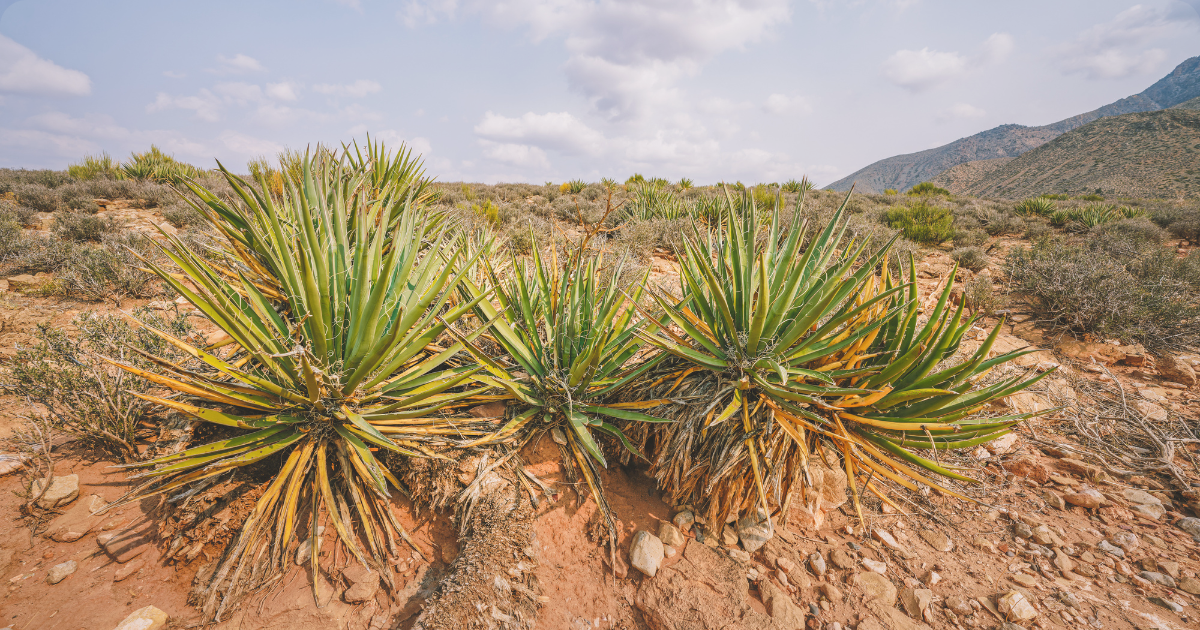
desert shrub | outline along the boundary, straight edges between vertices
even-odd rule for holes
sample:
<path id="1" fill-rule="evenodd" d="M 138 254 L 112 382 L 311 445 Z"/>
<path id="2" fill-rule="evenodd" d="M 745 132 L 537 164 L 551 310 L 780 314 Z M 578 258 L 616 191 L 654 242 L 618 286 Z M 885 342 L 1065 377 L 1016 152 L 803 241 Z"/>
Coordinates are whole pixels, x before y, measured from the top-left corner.
<path id="1" fill-rule="evenodd" d="M 38 223 L 35 211 L 31 208 L 19 205 L 6 199 L 0 199 L 0 221 L 12 221 L 16 223 L 20 226 L 28 227 L 33 226 Z"/>
<path id="2" fill-rule="evenodd" d="M 789 193 L 796 193 L 805 192 L 813 189 L 814 185 L 810 182 L 806 176 L 799 179 L 801 180 L 790 179 L 783 183 L 782 188 L 783 191 Z"/>
<path id="3" fill-rule="evenodd" d="M 100 209 L 95 202 L 90 192 L 89 188 L 86 184 L 76 183 L 62 186 L 57 189 L 63 207 L 69 210 L 80 211 L 91 214 L 97 213 Z"/>
<path id="4" fill-rule="evenodd" d="M 1097 194 L 1088 194 L 1075 198 L 1083 201 L 1096 202 L 1101 202 L 1105 201 L 1105 197 Z M 1066 197 L 1064 194 L 1062 197 Z"/>
<path id="5" fill-rule="evenodd" d="M 885 220 L 890 227 L 901 230 L 905 238 L 920 244 L 935 244 L 944 242 L 954 235 L 954 217 L 949 209 L 931 205 L 922 201 L 894 207 L 886 211 Z"/>
<path id="6" fill-rule="evenodd" d="M 635 173 L 625 180 L 624 184 L 627 186 L 646 182 L 646 178 L 641 174 Z"/>
<path id="7" fill-rule="evenodd" d="M 1169 207 L 1171 208 L 1156 209 L 1149 214 L 1152 221 L 1165 229 L 1175 238 L 1183 239 L 1191 244 L 1200 243 L 1200 207 L 1183 208 L 1179 207 Z"/>
<path id="8" fill-rule="evenodd" d="M 1043 194 L 1039 196 L 1042 198 L 1047 199 L 1055 201 L 1064 201 L 1070 198 L 1067 194 L 1055 194 L 1049 193 L 1051 194 Z"/>
<path id="9" fill-rule="evenodd" d="M 946 189 L 937 186 L 930 182 L 923 182 L 912 187 L 907 193 L 909 196 L 931 195 L 950 196 L 950 192 Z"/>
<path id="10" fill-rule="evenodd" d="M 1109 256 L 1099 256 L 1090 247 L 1073 245 L 1060 240 L 1045 239 L 1029 249 L 1017 248 L 1010 252 L 1006 264 L 1016 290 L 1028 296 L 1044 317 L 1069 330 L 1139 342 L 1152 349 L 1188 346 L 1200 341 L 1200 310 L 1195 287 L 1179 276 L 1182 270 L 1164 264 L 1165 249 L 1133 261 L 1122 261 Z"/>
<path id="11" fill-rule="evenodd" d="M 472 212 L 477 216 L 483 219 L 493 226 L 499 224 L 499 207 L 490 200 L 485 200 L 481 203 L 477 203 L 470 206 Z"/>
<path id="12" fill-rule="evenodd" d="M 1166 232 L 1145 217 L 1132 219 L 1124 219 L 1094 227 L 1089 231 L 1087 243 L 1090 248 L 1124 260 L 1134 259 L 1155 249 L 1159 249 L 1166 238 Z"/>
<path id="13" fill-rule="evenodd" d="M 62 201 L 56 189 L 47 187 L 43 185 L 34 183 L 16 185 L 12 190 L 19 205 L 32 209 L 38 212 L 54 212 L 62 207 Z"/>
<path id="14" fill-rule="evenodd" d="M 60 296 L 91 301 L 109 301 L 119 307 L 125 298 L 148 298 L 160 294 L 160 285 L 155 275 L 142 270 L 143 264 L 133 252 L 152 259 L 157 257 L 158 251 L 147 236 L 136 233 L 107 235 L 101 245 L 81 248 L 76 255 L 69 257 L 57 272 L 51 290 Z"/>
<path id="15" fill-rule="evenodd" d="M 960 208 L 956 213 L 956 221 L 959 227 L 974 228 L 981 229 L 991 236 L 999 236 L 1023 233 L 1025 226 L 1025 222 L 1007 207 L 992 203 L 981 204 L 973 203 L 971 205 Z"/>
<path id="16" fill-rule="evenodd" d="M 82 248 L 79 244 L 51 236 L 21 232 L 4 231 L 2 235 L 5 240 L 0 245 L 0 269 L 7 275 L 25 273 L 34 274 L 42 272 L 57 272 L 78 256 Z"/>
<path id="17" fill-rule="evenodd" d="M 169 205 L 162 209 L 162 214 L 165 220 L 178 229 L 182 229 L 194 225 L 203 224 L 204 218 L 195 208 L 188 204 L 183 202 L 177 202 Z"/>
<path id="18" fill-rule="evenodd" d="M 646 220 L 631 221 L 622 225 L 612 240 L 614 248 L 640 261 L 648 260 L 656 248 L 664 248 L 674 253 L 681 252 L 684 236 L 691 222 L 687 218 L 664 219 L 659 217 Z"/>
<path id="19" fill-rule="evenodd" d="M 774 208 L 776 203 L 778 189 L 765 186 L 756 186 L 752 188 L 752 197 L 756 206 L 760 209 L 764 209 L 769 210 Z"/>
<path id="20" fill-rule="evenodd" d="M 974 314 L 979 314 L 990 316 L 995 312 L 999 301 L 995 295 L 992 278 L 988 275 L 978 275 L 965 283 L 963 289 L 964 306 Z"/>
<path id="21" fill-rule="evenodd" d="M 78 242 L 84 242 L 89 241 L 100 242 L 105 234 L 119 229 L 122 224 L 115 219 L 106 219 L 98 216 L 69 212 L 63 212 L 55 215 L 51 229 L 54 234 L 63 239 Z"/>
<path id="22" fill-rule="evenodd" d="M 1026 215 L 1049 216 L 1055 212 L 1057 208 L 1053 201 L 1046 197 L 1035 197 L 1023 201 L 1015 206 L 1014 210 L 1019 214 Z"/>
<path id="23" fill-rule="evenodd" d="M 961 266 L 972 271 L 979 271 L 987 267 L 991 260 L 980 247 L 971 246 L 969 247 L 957 248 L 950 253 L 950 257 Z"/>
<path id="24" fill-rule="evenodd" d="M 33 170 L 0 168 L 0 195 L 14 191 L 18 186 L 31 184 L 53 189 L 73 181 L 71 177 L 65 172 L 45 169 Z"/>
<path id="25" fill-rule="evenodd" d="M 103 152 L 99 155 L 94 156 L 90 155 L 86 156 L 79 162 L 68 165 L 67 173 L 73 178 L 82 181 L 88 181 L 100 178 L 115 179 L 123 178 L 124 174 L 117 163 L 107 153 Z"/>
<path id="26" fill-rule="evenodd" d="M 977 247 L 984 245 L 987 241 L 988 235 L 984 230 L 978 229 L 959 229 L 954 232 L 953 243 L 956 248 Z"/>
<path id="27" fill-rule="evenodd" d="M 1052 235 L 1054 231 L 1047 222 L 1040 220 L 1030 220 L 1026 222 L 1024 238 L 1032 242 L 1035 242 Z"/>
<path id="28" fill-rule="evenodd" d="M 1097 226 L 1116 221 L 1147 216 L 1146 212 L 1140 209 L 1109 204 L 1090 204 L 1081 208 L 1073 208 L 1056 211 L 1050 215 L 1050 222 L 1053 226 L 1062 228 L 1071 232 L 1085 232 Z"/>
<path id="29" fill-rule="evenodd" d="M 185 361 L 187 357 L 148 330 L 132 326 L 121 316 L 82 313 L 72 321 L 79 333 L 73 338 L 49 323 L 39 324 L 35 333 L 36 345 L 18 352 L 4 375 L 2 389 L 7 393 L 39 404 L 53 427 L 78 438 L 87 444 L 131 461 L 138 459 L 135 443 L 139 426 L 151 413 L 151 404 L 135 396 L 149 391 L 150 383 L 113 367 L 98 357 L 107 356 L 144 369 L 151 365 L 137 350 L 176 361 Z M 192 333 L 192 328 L 183 314 L 168 318 L 140 308 L 132 314 L 140 321 L 183 338 Z"/>
<path id="30" fill-rule="evenodd" d="M 121 169 L 125 176 L 131 179 L 152 181 L 162 183 L 180 184 L 186 178 L 192 178 L 200 174 L 200 169 L 192 165 L 175 160 L 173 156 L 164 153 L 153 144 L 148 151 L 141 153 L 133 153 L 128 160 L 121 164 Z"/>
<path id="31" fill-rule="evenodd" d="M 898 190 L 893 188 L 889 188 L 884 190 L 884 195 L 892 196 L 894 195 L 898 195 Z"/>

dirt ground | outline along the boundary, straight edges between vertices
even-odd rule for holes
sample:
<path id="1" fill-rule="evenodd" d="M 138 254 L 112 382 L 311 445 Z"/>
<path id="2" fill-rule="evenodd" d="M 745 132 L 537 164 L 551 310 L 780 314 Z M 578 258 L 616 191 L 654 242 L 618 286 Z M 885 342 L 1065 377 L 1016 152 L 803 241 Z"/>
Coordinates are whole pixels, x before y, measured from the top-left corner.
<path id="1" fill-rule="evenodd" d="M 613 467 L 603 473 L 603 484 L 619 521 L 618 566 L 609 568 L 606 549 L 586 535 L 594 505 L 578 507 L 576 491 L 565 483 L 557 447 L 547 439 L 526 448 L 527 469 L 557 490 L 557 498 L 541 504 L 535 528 L 541 603 L 538 627 L 550 629 L 701 630 L 712 628 L 911 630 L 917 628 L 994 628 L 1006 621 L 997 602 L 1024 598 L 1030 608 L 1007 615 L 1021 627 L 1130 629 L 1199 627 L 1200 545 L 1179 526 L 1200 515 L 1200 472 L 1196 442 L 1174 441 L 1174 477 L 1147 468 L 1146 438 L 1133 446 L 1137 430 L 1101 416 L 1083 417 L 1080 412 L 1120 404 L 1143 416 L 1162 412 L 1161 426 L 1196 429 L 1200 394 L 1195 383 L 1176 384 L 1156 371 L 1154 360 L 1136 348 L 1049 335 L 1016 303 L 997 351 L 1030 345 L 1042 349 L 1011 368 L 1034 372 L 1059 367 L 1059 373 L 1006 403 L 1012 409 L 1068 407 L 1022 426 L 1013 440 L 949 458 L 984 482 L 970 492 L 981 503 L 968 503 L 934 493 L 897 498 L 903 511 L 884 509 L 877 499 L 864 502 L 865 523 L 858 520 L 852 500 L 830 508 L 818 528 L 793 517 L 760 549 L 747 554 L 738 543 L 701 542 L 695 526 L 667 555 L 653 578 L 628 565 L 630 544 L 639 529 L 657 533 L 680 512 L 665 502 L 643 466 Z M 88 450 L 68 441 L 54 448 L 55 474 L 79 476 L 79 499 L 35 518 L 22 511 L 25 476 L 19 470 L 0 478 L 0 628 L 19 630 L 113 629 L 130 613 L 151 604 L 169 614 L 171 629 L 205 626 L 187 594 L 198 571 L 222 551 L 216 540 L 191 553 L 171 555 L 153 520 L 156 499 L 93 517 L 87 509 L 117 499 L 129 486 L 125 472 Z M 457 553 L 456 530 L 448 515 L 417 511 L 399 495 L 394 509 L 428 559 L 414 554 L 394 569 L 401 577 L 396 590 L 353 605 L 342 601 L 348 582 L 322 580 L 323 601 L 314 606 L 306 570 L 296 567 L 274 586 L 253 598 L 214 628 L 371 629 L 408 628 Z M 0 294 L 0 362 L 34 341 L 30 331 L 41 321 L 69 330 L 74 315 L 103 305 L 33 297 L 10 291 Z M 923 291 L 934 289 L 949 271 L 949 257 L 935 251 L 918 268 Z M 23 401 L 0 397 L 0 437 L 7 437 L 29 411 Z M 1111 461 L 1097 455 L 1095 440 L 1129 443 L 1129 460 Z M 1061 501 L 1086 495 L 1088 487 L 1098 491 L 1102 505 L 1091 509 Z M 56 584 L 48 582 L 50 568 L 74 560 L 77 570 Z M 964 344 L 963 352 L 977 348 L 990 324 L 985 320 Z M 123 552 L 97 542 L 113 535 L 131 541 Z M 655 279 L 673 274 L 670 260 L 655 261 Z M 346 568 L 347 557 L 322 551 L 327 562 Z"/>

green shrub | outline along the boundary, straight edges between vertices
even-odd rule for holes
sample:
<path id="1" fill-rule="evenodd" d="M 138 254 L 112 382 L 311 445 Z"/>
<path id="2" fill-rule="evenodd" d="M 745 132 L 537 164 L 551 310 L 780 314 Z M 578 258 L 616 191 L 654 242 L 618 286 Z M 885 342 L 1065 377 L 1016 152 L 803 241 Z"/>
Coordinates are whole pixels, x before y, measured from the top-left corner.
<path id="1" fill-rule="evenodd" d="M 178 229 L 182 229 L 189 226 L 203 224 L 204 218 L 197 210 L 187 203 L 179 202 L 170 205 L 162 209 L 162 214 L 165 220 Z"/>
<path id="2" fill-rule="evenodd" d="M 893 188 L 889 188 L 884 190 L 884 194 L 890 196 L 899 194 L 897 190 Z"/>
<path id="3" fill-rule="evenodd" d="M 937 186 L 930 182 L 923 182 L 912 187 L 907 193 L 908 195 L 912 196 L 931 195 L 950 196 L 950 192 L 946 189 Z"/>
<path id="4" fill-rule="evenodd" d="M 959 229 L 954 232 L 953 243 L 956 248 L 977 247 L 984 245 L 987 241 L 988 235 L 985 231 L 978 229 Z"/>
<path id="5" fill-rule="evenodd" d="M 1032 242 L 1036 242 L 1055 233 L 1048 223 L 1043 221 L 1026 221 L 1026 229 L 1024 234 L 1024 238 Z"/>
<path id="6" fill-rule="evenodd" d="M 473 213 L 479 217 L 485 220 L 492 226 L 499 224 L 499 207 L 490 200 L 485 200 L 481 203 L 473 204 L 470 206 Z"/>
<path id="7" fill-rule="evenodd" d="M 1070 198 L 1067 194 L 1041 194 L 1040 198 L 1056 201 L 1064 201 Z"/>
<path id="8" fill-rule="evenodd" d="M 625 185 L 628 186 L 635 184 L 646 183 L 646 178 L 642 175 L 638 173 L 635 173 L 625 180 Z"/>
<path id="9" fill-rule="evenodd" d="M 81 248 L 76 255 L 68 258 L 57 272 L 52 291 L 62 297 L 96 301 L 110 301 L 119 308 L 125 298 L 149 298 L 161 293 L 161 286 L 156 276 L 143 270 L 144 264 L 132 252 L 136 252 L 149 259 L 157 259 L 159 250 L 151 242 L 150 238 L 137 233 L 107 235 L 102 245 Z"/>
<path id="10" fill-rule="evenodd" d="M 1120 220 L 1147 216 L 1146 212 L 1140 209 L 1110 204 L 1090 204 L 1081 208 L 1075 208 L 1055 211 L 1050 217 L 1051 225 L 1062 228 L 1072 232 L 1082 232 L 1087 231 L 1096 226 Z"/>
<path id="11" fill-rule="evenodd" d="M 950 257 L 962 267 L 977 272 L 987 267 L 990 262 L 990 259 L 981 248 L 972 246 L 955 249 L 950 253 Z"/>
<path id="12" fill-rule="evenodd" d="M 1200 243 L 1200 207 L 1180 208 L 1179 206 L 1156 210 L 1151 213 L 1151 219 L 1158 225 L 1166 229 L 1172 236 L 1186 241 L 1190 244 Z"/>
<path id="13" fill-rule="evenodd" d="M 1053 201 L 1046 197 L 1035 197 L 1023 201 L 1017 205 L 1014 209 L 1018 214 L 1026 215 L 1049 216 L 1056 211 L 1056 206 Z"/>
<path id="14" fill-rule="evenodd" d="M 51 229 L 54 234 L 63 239 L 78 242 L 99 242 L 106 233 L 114 231 L 120 228 L 122 224 L 115 219 L 104 219 L 100 217 L 70 212 L 63 212 L 55 215 Z"/>
<path id="15" fill-rule="evenodd" d="M 814 187 L 813 183 L 804 175 L 800 180 L 790 179 L 785 182 L 782 186 L 782 190 L 787 193 L 795 194 L 812 190 Z"/>
<path id="16" fill-rule="evenodd" d="M 18 204 L 38 212 L 54 212 L 62 208 L 62 201 L 57 190 L 40 184 L 32 183 L 14 185 L 12 190 Z"/>
<path id="17" fill-rule="evenodd" d="M 14 191 L 18 186 L 31 184 L 52 189 L 73 182 L 72 178 L 65 172 L 45 169 L 33 170 L 0 168 L 0 195 Z"/>
<path id="18" fill-rule="evenodd" d="M 60 198 L 64 207 L 69 210 L 76 211 L 81 211 L 90 214 L 94 214 L 99 212 L 100 208 L 95 202 L 87 186 L 82 184 L 68 184 L 57 189 Z"/>
<path id="19" fill-rule="evenodd" d="M 965 306 L 973 314 L 989 316 L 993 315 L 998 305 L 998 300 L 994 292 L 993 282 L 990 275 L 981 274 L 967 281 L 963 288 L 963 298 L 965 302 Z"/>
<path id="20" fill-rule="evenodd" d="M 693 188 L 693 180 L 686 178 L 681 178 L 677 184 L 677 187 L 681 190 L 688 190 Z"/>
<path id="21" fill-rule="evenodd" d="M 138 460 L 136 439 L 139 426 L 151 413 L 153 406 L 136 395 L 150 392 L 150 383 L 120 370 L 113 370 L 100 356 L 112 357 L 143 369 L 152 365 L 137 350 L 182 363 L 189 359 L 174 347 L 144 328 L 134 328 L 121 316 L 83 313 L 72 321 L 78 332 L 77 338 L 68 337 L 62 330 L 47 323 L 39 324 L 35 333 L 36 346 L 18 352 L 5 371 L 2 388 L 7 393 L 39 405 L 52 427 L 79 438 L 85 444 L 113 454 L 127 461 Z M 193 332 L 186 316 L 165 317 L 139 308 L 133 315 L 137 320 L 184 338 Z"/>
<path id="22" fill-rule="evenodd" d="M 1029 249 L 1017 248 L 1010 252 L 1006 264 L 1015 289 L 1029 298 L 1044 318 L 1070 330 L 1099 336 L 1139 342 L 1152 349 L 1192 346 L 1200 340 L 1200 305 L 1195 286 L 1189 280 L 1187 267 L 1168 264 L 1175 257 L 1163 248 L 1158 248 L 1141 258 L 1126 262 L 1109 256 L 1098 255 L 1091 247 L 1073 245 L 1057 240 L 1045 239 Z"/>
<path id="23" fill-rule="evenodd" d="M 907 205 L 893 207 L 886 212 L 885 219 L 890 227 L 901 230 L 905 238 L 920 244 L 938 244 L 950 239 L 954 233 L 954 217 L 949 209 L 930 205 L 921 200 Z"/>
<path id="24" fill-rule="evenodd" d="M 15 222 L 18 226 L 29 227 L 36 225 L 38 223 L 35 211 L 31 208 L 19 205 L 9 200 L 0 198 L 0 221 L 10 221 Z"/>
<path id="25" fill-rule="evenodd" d="M 1080 196 L 1076 198 L 1083 201 L 1100 202 L 1105 201 L 1105 197 L 1097 194 L 1089 194 L 1087 195 Z M 1065 194 L 1063 197 L 1065 198 Z"/>
<path id="26" fill-rule="evenodd" d="M 160 183 L 181 184 L 185 178 L 194 178 L 199 175 L 200 171 L 197 167 L 175 160 L 172 156 L 164 153 L 153 144 L 149 150 L 142 153 L 133 153 L 127 161 L 121 164 L 122 173 L 130 179 L 143 180 L 148 180 Z"/>
<path id="27" fill-rule="evenodd" d="M 565 185 L 567 187 L 567 191 L 573 194 L 577 194 L 583 191 L 588 185 L 585 181 L 577 179 L 568 181 Z"/>
<path id="28" fill-rule="evenodd" d="M 767 211 L 775 208 L 777 197 L 777 190 L 764 186 L 756 186 L 751 189 L 751 194 L 756 207 Z"/>
<path id="29" fill-rule="evenodd" d="M 1123 260 L 1132 260 L 1160 248 L 1166 237 L 1166 232 L 1149 220 L 1143 217 L 1131 219 L 1124 219 L 1096 226 L 1089 230 L 1087 244 L 1092 249 Z"/>
<path id="30" fill-rule="evenodd" d="M 90 155 L 85 156 L 81 162 L 70 164 L 66 172 L 73 178 L 83 181 L 88 181 L 100 178 L 111 179 L 121 179 L 124 175 L 118 164 L 105 152 L 95 156 Z"/>

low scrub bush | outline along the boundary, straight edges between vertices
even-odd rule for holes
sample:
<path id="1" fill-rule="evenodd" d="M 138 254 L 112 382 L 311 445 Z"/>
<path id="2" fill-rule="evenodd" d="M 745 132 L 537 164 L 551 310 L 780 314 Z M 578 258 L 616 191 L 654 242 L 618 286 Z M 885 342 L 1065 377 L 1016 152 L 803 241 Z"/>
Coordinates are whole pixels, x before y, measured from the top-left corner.
<path id="1" fill-rule="evenodd" d="M 625 253 L 642 262 L 648 261 L 656 248 L 664 248 L 674 253 L 682 251 L 683 238 L 691 222 L 687 218 L 664 219 L 659 217 L 647 220 L 631 221 L 621 226 L 611 243 L 617 251 Z"/>
<path id="2" fill-rule="evenodd" d="M 950 257 L 962 267 L 977 272 L 987 267 L 990 262 L 990 258 L 986 254 L 980 247 L 972 246 L 970 247 L 957 248 L 950 253 Z"/>
<path id="3" fill-rule="evenodd" d="M 162 214 L 165 220 L 178 229 L 182 229 L 190 226 L 204 224 L 204 217 L 197 210 L 187 203 L 181 202 L 176 202 L 162 209 Z"/>
<path id="4" fill-rule="evenodd" d="M 139 180 L 148 180 L 161 183 L 181 184 L 185 178 L 194 178 L 202 171 L 196 167 L 176 160 L 172 156 L 164 153 L 152 144 L 149 151 L 141 153 L 133 153 L 128 160 L 121 165 L 122 171 L 127 178 Z"/>
<path id="5" fill-rule="evenodd" d="M 107 219 L 92 215 L 70 212 L 63 212 L 55 215 L 51 231 L 57 236 L 63 239 L 78 242 L 100 242 L 105 234 L 119 229 L 122 225 L 117 219 Z"/>
<path id="6" fill-rule="evenodd" d="M 38 212 L 55 212 L 63 206 L 62 201 L 57 190 L 40 184 L 32 183 L 16 185 L 12 191 L 18 204 Z"/>
<path id="7" fill-rule="evenodd" d="M 996 311 L 999 301 L 995 295 L 992 278 L 988 275 L 979 275 L 964 284 L 963 293 L 964 305 L 972 314 L 990 316 Z"/>
<path id="8" fill-rule="evenodd" d="M 19 205 L 14 202 L 7 199 L 0 199 L 0 221 L 10 221 L 15 222 L 18 226 L 31 227 L 38 223 L 36 213 L 33 209 Z"/>
<path id="9" fill-rule="evenodd" d="M 889 226 L 902 231 L 904 238 L 920 244 L 939 244 L 951 238 L 954 233 L 954 217 L 949 209 L 928 204 L 924 202 L 915 202 L 911 204 L 894 207 L 886 212 L 885 219 Z"/>
<path id="10" fill-rule="evenodd" d="M 1016 205 L 1014 209 L 1018 214 L 1026 215 L 1049 216 L 1057 210 L 1057 205 L 1050 199 L 1044 196 L 1027 199 Z"/>
<path id="11" fill-rule="evenodd" d="M 20 350 L 9 364 L 0 387 L 5 393 L 39 404 L 52 427 L 78 438 L 89 445 L 129 461 L 139 459 L 135 443 L 139 426 L 151 413 L 153 405 L 135 395 L 149 391 L 150 383 L 102 361 L 101 356 L 111 357 L 143 369 L 152 365 L 138 351 L 181 362 L 187 359 L 180 351 L 146 329 L 133 327 L 121 316 L 83 313 L 72 322 L 79 332 L 75 339 L 48 323 L 38 325 L 35 335 L 37 342 L 32 348 Z M 139 309 L 132 315 L 140 321 L 185 339 L 193 332 L 185 315 L 167 317 Z"/>
<path id="12" fill-rule="evenodd" d="M 960 229 L 955 231 L 953 243 L 956 248 L 977 247 L 984 245 L 987 241 L 988 237 L 986 231 L 979 229 Z"/>
<path id="13" fill-rule="evenodd" d="M 1028 296 L 1045 318 L 1073 331 L 1139 342 L 1152 349 L 1188 346 L 1200 341 L 1200 307 L 1195 286 L 1187 276 L 1189 268 L 1166 263 L 1175 257 L 1162 248 L 1131 261 L 1097 255 L 1094 249 L 1047 238 L 1029 249 L 1017 248 L 1010 252 L 1006 264 L 1016 290 Z"/>
<path id="14" fill-rule="evenodd" d="M 1131 219 L 1125 219 L 1096 226 L 1089 231 L 1087 243 L 1091 249 L 1125 260 L 1130 260 L 1160 248 L 1166 237 L 1166 232 L 1149 220 L 1143 217 Z"/>
<path id="15" fill-rule="evenodd" d="M 939 187 L 930 182 L 923 182 L 912 187 L 907 193 L 909 196 L 932 195 L 937 195 L 949 197 L 951 193 L 946 189 Z"/>
<path id="16" fill-rule="evenodd" d="M 71 178 L 82 181 L 88 181 L 98 179 L 121 179 L 124 175 L 117 162 L 106 153 L 93 156 L 91 155 L 85 156 L 80 162 L 69 164 L 67 171 Z"/>
<path id="17" fill-rule="evenodd" d="M 35 170 L 0 168 L 0 195 L 14 191 L 18 186 L 32 184 L 52 189 L 71 182 L 71 178 L 66 172 L 45 169 Z"/>
<path id="18" fill-rule="evenodd" d="M 75 255 L 66 259 L 49 289 L 63 297 L 95 301 L 110 301 L 119 308 L 125 298 L 149 298 L 161 293 L 161 286 L 156 276 L 143 270 L 144 264 L 134 255 L 134 251 L 149 259 L 158 258 L 158 249 L 147 237 L 137 233 L 107 235 L 101 245 L 81 248 Z"/>
<path id="19" fill-rule="evenodd" d="M 1184 240 L 1191 244 L 1200 244 L 1200 207 L 1181 208 L 1177 207 L 1154 210 L 1150 215 L 1152 221 L 1165 229 L 1172 237 Z"/>
<path id="20" fill-rule="evenodd" d="M 1074 208 L 1055 211 L 1050 217 L 1051 225 L 1073 232 L 1085 232 L 1096 226 L 1120 220 L 1147 216 L 1145 211 L 1127 206 L 1118 206 L 1110 204 L 1090 204 L 1081 208 Z"/>

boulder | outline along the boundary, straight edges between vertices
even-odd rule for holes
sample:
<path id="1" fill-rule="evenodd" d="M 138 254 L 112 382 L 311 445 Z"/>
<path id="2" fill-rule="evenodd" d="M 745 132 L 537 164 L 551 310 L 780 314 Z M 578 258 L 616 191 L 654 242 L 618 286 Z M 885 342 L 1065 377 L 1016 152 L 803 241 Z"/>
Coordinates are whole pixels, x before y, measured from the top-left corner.
<path id="1" fill-rule="evenodd" d="M 632 566 L 651 578 L 655 576 L 665 555 L 662 541 L 657 537 L 644 530 L 640 530 L 634 535 L 630 549 L 630 562 Z"/>
<path id="2" fill-rule="evenodd" d="M 79 493 L 79 479 L 77 474 L 54 476 L 48 488 L 42 493 L 43 488 L 45 488 L 45 479 L 41 478 L 34 480 L 30 488 L 31 496 L 41 495 L 36 504 L 45 509 L 51 509 L 66 506 L 75 500 Z"/>
<path id="3" fill-rule="evenodd" d="M 865 602 L 878 601 L 884 605 L 889 607 L 895 604 L 897 596 L 897 590 L 890 580 L 878 573 L 872 572 L 858 573 L 857 580 L 857 585 L 863 590 Z"/>
<path id="4" fill-rule="evenodd" d="M 1088 509 L 1096 509 L 1105 503 L 1105 497 L 1099 492 L 1090 488 L 1086 488 L 1075 493 L 1067 494 L 1063 499 L 1068 503 Z"/>
<path id="5" fill-rule="evenodd" d="M 169 618 L 167 614 L 161 610 L 151 605 L 135 611 L 125 618 L 114 630 L 157 630 L 165 626 Z"/>
<path id="6" fill-rule="evenodd" d="M 769 520 L 769 515 L 760 508 L 753 515 L 748 514 L 737 521 L 737 537 L 747 552 L 754 553 L 764 545 L 773 535 L 773 527 Z"/>
<path id="7" fill-rule="evenodd" d="M 1180 383 L 1191 387 L 1197 384 L 1197 374 L 1193 367 L 1180 357 L 1172 355 L 1160 357 L 1156 364 L 1156 368 L 1160 375 L 1168 380 Z"/>
<path id="8" fill-rule="evenodd" d="M 1028 621 L 1036 618 L 1039 613 L 1029 601 L 1025 594 L 1020 591 L 1011 591 L 1000 598 L 997 602 L 997 608 L 1003 617 L 1012 622 Z"/>

